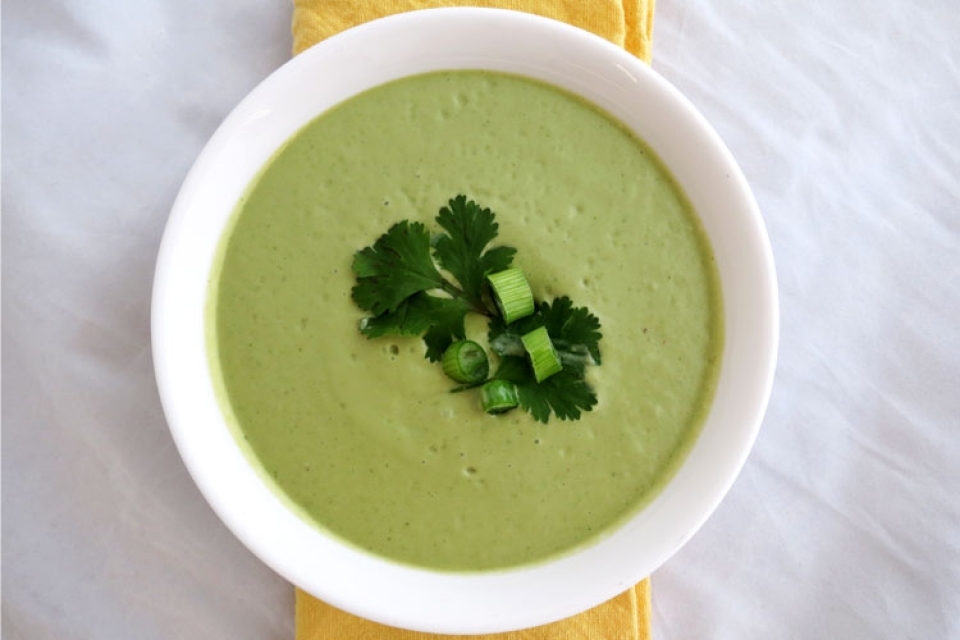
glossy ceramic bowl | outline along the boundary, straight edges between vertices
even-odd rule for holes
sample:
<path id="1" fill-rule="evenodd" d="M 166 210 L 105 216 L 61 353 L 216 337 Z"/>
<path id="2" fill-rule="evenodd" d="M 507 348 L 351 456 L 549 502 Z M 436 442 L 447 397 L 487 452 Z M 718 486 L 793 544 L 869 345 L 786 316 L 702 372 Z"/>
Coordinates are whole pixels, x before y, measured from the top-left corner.
<path id="1" fill-rule="evenodd" d="M 260 84 L 228 117 L 205 148 L 184 183 L 169 220 L 158 259 L 153 300 L 153 348 L 159 391 L 171 431 L 187 467 L 211 506 L 238 538 L 268 565 L 302 589 L 346 611 L 397 627 L 444 633 L 487 633 L 534 626 L 570 616 L 615 596 L 655 570 L 693 536 L 729 489 L 750 451 L 761 422 L 773 378 L 778 330 L 776 282 L 769 244 L 759 211 L 737 164 L 714 131 L 679 92 L 641 61 L 602 39 L 564 24 L 516 12 L 463 8 L 413 12 L 369 23 L 327 40 L 290 61 Z M 306 122 L 352 95 L 396 78 L 435 70 L 486 68 L 534 77 L 583 96 L 622 121 L 653 148 L 684 189 L 710 237 L 721 277 L 726 331 L 724 356 L 716 396 L 701 435 L 681 468 L 659 496 L 632 519 L 600 541 L 571 555 L 531 567 L 477 574 L 450 574 L 401 566 L 346 546 L 295 516 L 261 480 L 235 442 L 218 407 L 208 367 L 204 315 L 208 278 L 220 235 L 243 190 L 276 149 Z"/>

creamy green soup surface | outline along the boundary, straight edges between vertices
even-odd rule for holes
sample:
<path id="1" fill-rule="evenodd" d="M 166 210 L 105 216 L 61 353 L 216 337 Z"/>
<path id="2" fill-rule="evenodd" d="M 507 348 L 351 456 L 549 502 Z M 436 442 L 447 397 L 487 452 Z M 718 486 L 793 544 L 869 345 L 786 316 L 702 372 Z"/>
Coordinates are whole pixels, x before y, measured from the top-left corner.
<path id="1" fill-rule="evenodd" d="M 712 400 L 722 349 L 722 304 L 715 264 L 706 238 L 685 197 L 649 148 L 599 109 L 557 88 L 524 78 L 482 71 L 455 71 L 416 76 L 374 88 L 322 114 L 291 138 L 263 169 L 240 202 L 220 246 L 211 277 L 207 324 L 210 359 L 221 404 L 238 441 L 267 482 L 303 518 L 353 545 L 402 563 L 442 570 L 479 571 L 539 562 L 582 547 L 625 521 L 656 495 L 692 446 Z M 433 230 L 438 209 L 461 192 L 495 212 L 501 229 L 496 243 L 517 247 L 514 264 L 524 270 L 539 300 L 568 294 L 576 306 L 587 306 L 602 322 L 603 365 L 591 367 L 588 379 L 598 394 L 599 404 L 578 421 L 539 422 L 520 409 L 496 417 L 483 413 L 476 393 L 448 394 L 453 385 L 438 364 L 426 361 L 421 338 L 364 338 L 357 329 L 362 313 L 351 300 L 352 256 L 400 220 L 423 221 Z M 468 337 L 485 344 L 486 321 L 468 316 Z"/>

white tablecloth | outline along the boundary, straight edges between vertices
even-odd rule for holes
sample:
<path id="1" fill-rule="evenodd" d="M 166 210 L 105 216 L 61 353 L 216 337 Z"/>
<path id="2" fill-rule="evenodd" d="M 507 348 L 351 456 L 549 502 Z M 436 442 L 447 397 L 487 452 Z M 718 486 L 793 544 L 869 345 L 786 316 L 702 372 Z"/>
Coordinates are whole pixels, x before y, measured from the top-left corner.
<path id="1" fill-rule="evenodd" d="M 887 1 L 745 2 L 659 0 L 653 66 L 679 87 L 712 122 L 745 169 L 767 221 L 779 273 L 783 335 L 775 391 L 756 447 L 726 501 L 693 540 L 653 576 L 655 638 L 958 638 L 960 629 L 960 227 L 960 6 L 949 0 Z M 149 345 L 149 302 L 154 260 L 166 216 L 186 171 L 221 119 L 254 85 L 290 57 L 289 4 L 262 0 L 9 0 L 2 12 L 3 406 L 2 476 L 3 630 L 7 640 L 56 638 L 137 639 L 291 639 L 293 590 L 236 541 L 202 500 L 174 450 L 156 395 Z"/>

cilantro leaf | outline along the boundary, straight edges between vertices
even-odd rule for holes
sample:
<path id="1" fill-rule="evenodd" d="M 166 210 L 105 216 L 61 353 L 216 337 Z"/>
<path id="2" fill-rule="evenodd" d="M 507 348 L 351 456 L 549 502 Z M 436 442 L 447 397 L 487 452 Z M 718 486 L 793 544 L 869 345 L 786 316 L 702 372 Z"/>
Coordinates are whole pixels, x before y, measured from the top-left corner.
<path id="1" fill-rule="evenodd" d="M 434 255 L 440 266 L 454 276 L 460 285 L 467 300 L 476 308 L 483 308 L 482 295 L 486 274 L 509 268 L 516 250 L 511 247 L 501 246 L 484 251 L 487 245 L 497 236 L 499 226 L 491 209 L 481 207 L 475 202 L 460 195 L 449 201 L 449 207 L 442 207 L 435 221 L 446 231 L 434 242 Z"/>
<path id="2" fill-rule="evenodd" d="M 420 292 L 401 302 L 395 311 L 386 311 L 378 316 L 366 318 L 361 322 L 361 332 L 369 338 L 374 338 L 386 335 L 424 335 L 424 340 L 428 348 L 425 356 L 432 361 L 439 361 L 447 347 L 455 340 L 465 338 L 464 319 L 470 307 L 464 300 L 439 297 Z"/>
<path id="3" fill-rule="evenodd" d="M 352 297 L 361 308 L 378 316 L 386 311 L 395 311 L 404 300 L 419 292 L 442 287 L 446 282 L 437 269 L 430 256 L 430 235 L 422 223 L 403 221 L 394 225 L 371 246 L 355 253 L 352 267 L 358 281 L 352 290 Z"/>
<path id="4" fill-rule="evenodd" d="M 569 297 L 563 296 L 554 300 L 552 306 L 546 301 L 539 306 L 538 313 L 542 318 L 543 324 L 558 350 L 572 352 L 578 345 L 587 349 L 595 364 L 601 364 L 601 356 L 599 348 L 599 342 L 602 337 L 599 319 L 595 316 L 585 307 L 574 307 Z"/>
<path id="5" fill-rule="evenodd" d="M 578 420 L 582 411 L 590 411 L 597 402 L 596 394 L 579 373 L 565 369 L 538 384 L 526 359 L 514 356 L 508 356 L 501 359 L 501 363 L 495 377 L 513 382 L 516 386 L 520 405 L 538 421 L 548 423 L 552 411 L 560 420 Z"/>
<path id="6" fill-rule="evenodd" d="M 430 328 L 424 335 L 424 341 L 427 346 L 426 358 L 437 363 L 442 360 L 445 350 L 456 340 L 465 338 L 464 320 L 466 313 L 471 309 L 465 301 L 458 299 L 451 299 L 433 298 L 437 301 L 432 311 L 435 321 Z"/>
<path id="7" fill-rule="evenodd" d="M 493 318 L 489 323 L 489 341 L 492 349 L 501 356 L 520 356 L 525 353 L 519 337 L 541 326 L 546 328 L 565 368 L 581 372 L 587 364 L 600 364 L 601 360 L 599 342 L 602 337 L 599 319 L 585 307 L 573 307 L 572 301 L 568 297 L 564 296 L 554 300 L 552 305 L 547 302 L 539 302 L 534 314 L 508 325 L 499 317 Z"/>
<path id="8" fill-rule="evenodd" d="M 420 335 L 430 328 L 436 321 L 433 315 L 435 308 L 435 303 L 441 303 L 448 300 L 431 296 L 422 291 L 403 301 L 394 311 L 386 311 L 378 316 L 364 318 L 361 323 L 361 333 L 370 338 L 380 337 L 384 335 Z"/>

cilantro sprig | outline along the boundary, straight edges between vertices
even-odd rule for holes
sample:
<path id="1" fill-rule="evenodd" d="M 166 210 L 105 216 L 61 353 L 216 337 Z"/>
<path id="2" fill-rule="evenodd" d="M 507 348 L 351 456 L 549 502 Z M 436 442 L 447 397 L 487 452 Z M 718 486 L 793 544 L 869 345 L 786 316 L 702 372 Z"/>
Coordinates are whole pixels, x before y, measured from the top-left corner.
<path id="1" fill-rule="evenodd" d="M 440 266 L 454 276 L 460 284 L 463 296 L 474 309 L 485 309 L 483 298 L 484 283 L 487 275 L 510 267 L 516 251 L 514 247 L 502 246 L 486 249 L 487 245 L 497 237 L 499 229 L 494 213 L 488 208 L 482 208 L 462 194 L 449 201 L 448 207 L 441 208 L 435 221 L 446 231 L 434 241 L 434 255 Z"/>
<path id="2" fill-rule="evenodd" d="M 484 278 L 488 273 L 510 267 L 516 249 L 504 246 L 486 250 L 487 245 L 498 235 L 499 227 L 492 212 L 461 195 L 449 201 L 449 206 L 442 208 L 435 221 L 446 231 L 433 241 L 424 224 L 404 221 L 395 224 L 370 247 L 365 248 L 355 254 L 352 268 L 358 279 L 351 296 L 360 308 L 373 314 L 362 323 L 360 331 L 370 338 L 388 334 L 424 335 L 429 361 L 441 361 L 444 350 L 455 340 L 465 338 L 464 317 L 470 311 L 492 317 L 495 312 L 483 298 Z M 453 283 L 441 274 L 437 264 L 457 279 Z"/>
<path id="3" fill-rule="evenodd" d="M 597 404 L 597 396 L 585 378 L 586 366 L 600 364 L 600 320 L 585 307 L 576 307 L 566 295 L 551 302 L 536 302 L 533 314 L 507 324 L 498 306 L 491 303 L 486 277 L 511 267 L 517 249 L 507 246 L 489 246 L 497 237 L 500 229 L 493 212 L 460 194 L 440 209 L 435 221 L 442 231 L 434 237 L 423 223 L 402 221 L 391 226 L 374 244 L 355 253 L 352 267 L 357 279 L 351 295 L 358 306 L 370 314 L 361 321 L 360 331 L 369 338 L 391 335 L 421 335 L 426 345 L 426 359 L 441 362 L 445 351 L 456 341 L 465 340 L 465 319 L 468 312 L 487 316 L 490 348 L 499 356 L 499 366 L 490 379 L 514 384 L 518 403 L 538 421 L 547 422 L 552 414 L 562 420 L 577 420 Z M 544 326 L 563 366 L 559 372 L 538 383 L 527 360 L 521 337 Z M 463 385 L 453 391 L 463 391 L 483 384 L 490 380 Z"/>

